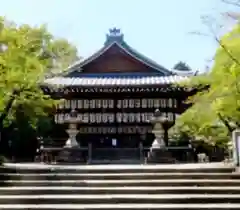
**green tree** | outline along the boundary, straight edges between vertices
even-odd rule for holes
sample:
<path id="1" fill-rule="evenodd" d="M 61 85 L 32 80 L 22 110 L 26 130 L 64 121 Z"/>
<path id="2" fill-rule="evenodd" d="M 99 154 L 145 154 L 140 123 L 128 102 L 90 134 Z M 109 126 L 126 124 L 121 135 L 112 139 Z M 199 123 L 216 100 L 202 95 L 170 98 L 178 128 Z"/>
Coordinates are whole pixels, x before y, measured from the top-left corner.
<path id="1" fill-rule="evenodd" d="M 0 131 L 2 131 L 5 125 L 9 124 L 16 119 L 17 110 L 21 110 L 32 125 L 36 124 L 40 116 L 46 115 L 49 110 L 57 103 L 51 97 L 43 93 L 40 87 L 40 85 L 46 76 L 52 75 L 54 73 L 59 73 L 64 68 L 77 59 L 77 49 L 65 40 L 63 39 L 55 39 L 53 35 L 48 32 L 46 26 L 33 27 L 26 25 L 21 25 L 19 26 L 2 18 L 0 20 L 0 98 Z"/>
<path id="2" fill-rule="evenodd" d="M 187 132 L 193 136 L 197 136 L 211 143 L 216 144 L 226 142 L 230 139 L 231 133 L 239 124 L 240 120 L 240 88 L 239 84 L 240 74 L 240 26 L 238 23 L 233 30 L 223 36 L 218 40 L 219 46 L 215 54 L 213 67 L 209 73 L 207 74 L 195 77 L 184 84 L 186 86 L 194 86 L 200 88 L 205 87 L 204 90 L 200 91 L 195 95 L 189 98 L 189 102 L 194 105 L 189 109 L 180 117 L 176 123 L 176 127 Z"/>

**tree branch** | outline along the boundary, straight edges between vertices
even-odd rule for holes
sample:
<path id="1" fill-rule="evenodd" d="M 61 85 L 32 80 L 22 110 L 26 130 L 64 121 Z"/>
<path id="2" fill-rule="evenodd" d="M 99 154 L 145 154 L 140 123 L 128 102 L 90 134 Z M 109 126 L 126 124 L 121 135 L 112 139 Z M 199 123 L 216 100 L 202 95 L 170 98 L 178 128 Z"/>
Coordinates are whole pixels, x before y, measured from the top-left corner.
<path id="1" fill-rule="evenodd" d="M 2 131 L 3 127 L 3 123 L 6 118 L 8 115 L 9 111 L 10 111 L 17 96 L 19 96 L 19 95 L 23 90 L 24 89 L 20 89 L 18 90 L 14 90 L 11 95 L 9 100 L 8 100 L 6 105 L 0 117 L 0 132 Z"/>
<path id="2" fill-rule="evenodd" d="M 234 1 L 230 0 L 222 0 L 223 3 L 235 6 L 240 7 L 240 1 L 238 0 Z"/>
<path id="3" fill-rule="evenodd" d="M 240 63 L 237 58 L 235 58 L 232 54 L 222 42 L 216 35 L 216 34 L 213 29 L 211 25 L 209 24 L 207 24 L 208 27 L 210 31 L 214 38 L 214 39 L 221 47 L 229 57 L 232 61 L 233 61 L 238 65 L 240 66 Z M 239 6 L 240 8 L 240 4 L 239 2 Z"/>
<path id="4" fill-rule="evenodd" d="M 231 133 L 233 132 L 235 128 L 232 127 L 228 121 L 229 120 L 227 120 L 219 113 L 217 114 L 219 118 L 227 128 L 230 134 Z"/>

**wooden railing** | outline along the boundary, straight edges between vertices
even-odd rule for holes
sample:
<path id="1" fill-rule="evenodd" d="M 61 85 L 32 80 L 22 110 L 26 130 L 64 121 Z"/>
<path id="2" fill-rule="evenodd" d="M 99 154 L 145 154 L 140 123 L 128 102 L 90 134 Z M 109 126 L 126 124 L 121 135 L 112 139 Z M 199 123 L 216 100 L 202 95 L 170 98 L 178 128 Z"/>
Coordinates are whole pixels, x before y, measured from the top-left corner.
<path id="1" fill-rule="evenodd" d="M 102 161 L 103 163 L 108 162 L 116 162 L 114 163 L 120 162 L 125 163 L 129 162 L 130 163 L 140 163 L 144 162 L 144 158 L 142 150 L 139 149 L 141 148 L 94 148 L 92 151 L 92 156 L 91 158 L 92 162 L 100 162 Z"/>
<path id="2" fill-rule="evenodd" d="M 41 149 L 36 157 L 37 162 L 51 163 L 68 162 L 76 162 L 80 164 L 86 164 L 86 163 L 90 164 L 95 162 L 116 161 L 122 161 L 127 160 L 135 162 L 144 163 L 146 162 L 150 148 L 109 148 L 101 148 L 83 147 L 75 149 L 59 148 L 54 148 L 48 147 L 50 148 L 45 148 Z M 164 149 L 166 149 L 170 152 L 175 159 L 179 162 L 187 163 L 188 162 L 194 162 L 194 152 L 192 148 L 186 147 L 168 147 Z M 72 156 L 69 156 L 69 153 L 72 153 Z"/>
<path id="3" fill-rule="evenodd" d="M 37 155 L 35 159 L 36 162 L 49 163 L 67 162 L 67 160 L 63 157 L 67 155 L 65 154 L 69 152 L 74 152 L 76 155 L 76 160 L 78 160 L 80 164 L 80 162 L 85 162 L 88 157 L 84 157 L 85 154 L 88 154 L 88 148 L 82 148 L 72 149 L 64 148 L 60 148 L 54 147 L 56 148 L 49 147 L 47 148 L 42 148 Z M 82 160 L 79 160 L 80 159 Z"/>

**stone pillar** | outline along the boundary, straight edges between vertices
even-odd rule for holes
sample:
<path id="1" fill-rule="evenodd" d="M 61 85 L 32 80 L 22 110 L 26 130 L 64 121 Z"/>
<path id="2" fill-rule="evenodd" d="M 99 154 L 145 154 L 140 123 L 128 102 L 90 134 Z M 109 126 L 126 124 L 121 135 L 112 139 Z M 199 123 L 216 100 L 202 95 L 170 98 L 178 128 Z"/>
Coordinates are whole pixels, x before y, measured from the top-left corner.
<path id="1" fill-rule="evenodd" d="M 70 125 L 69 123 L 69 128 L 70 129 L 66 130 L 69 136 L 68 140 L 66 142 L 64 147 L 67 148 L 80 148 L 80 146 L 76 139 L 77 133 L 78 135 L 77 124 L 71 123 Z"/>
<path id="2" fill-rule="evenodd" d="M 237 129 L 233 131 L 232 136 L 232 146 L 231 150 L 232 148 L 233 158 L 233 162 L 236 167 L 240 167 L 240 129 Z"/>

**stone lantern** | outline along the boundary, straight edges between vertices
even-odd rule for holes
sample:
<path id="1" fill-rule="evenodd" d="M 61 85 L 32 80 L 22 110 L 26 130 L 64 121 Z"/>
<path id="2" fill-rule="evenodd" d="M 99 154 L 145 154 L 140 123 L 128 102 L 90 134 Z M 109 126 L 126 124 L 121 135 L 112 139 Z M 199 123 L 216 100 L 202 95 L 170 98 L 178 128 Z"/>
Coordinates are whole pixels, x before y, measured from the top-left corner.
<path id="1" fill-rule="evenodd" d="M 64 148 L 80 148 L 80 146 L 76 139 L 76 137 L 79 131 L 78 132 L 77 126 L 78 128 L 78 123 L 80 123 L 80 121 L 78 119 L 76 110 L 72 110 L 70 114 L 70 118 L 66 120 L 65 119 L 65 123 L 67 123 L 69 124 L 69 128 L 65 131 L 68 133 L 69 137 L 65 144 Z"/>
<path id="2" fill-rule="evenodd" d="M 169 153 L 167 146 L 168 146 L 168 118 L 164 116 L 163 115 L 159 110 L 156 110 L 152 119 L 151 120 L 152 125 L 153 123 L 153 128 L 152 133 L 154 134 L 155 138 L 149 152 L 147 160 L 148 163 L 172 163 L 176 161 L 172 158 L 170 151 Z"/>
<path id="3" fill-rule="evenodd" d="M 82 151 L 80 150 L 80 146 L 76 139 L 76 137 L 79 131 L 78 130 L 78 125 L 80 122 L 80 120 L 78 119 L 76 110 L 72 110 L 68 119 L 67 118 L 64 122 L 69 124 L 69 126 L 67 130 L 65 131 L 68 133 L 69 137 L 64 146 L 63 150 L 60 155 L 61 156 L 60 158 L 65 162 L 75 163 L 76 162 L 82 162 L 83 158 L 82 157 Z"/>
<path id="4" fill-rule="evenodd" d="M 166 124 L 168 123 L 168 119 L 164 116 L 162 114 L 159 110 L 156 110 L 152 119 L 151 120 L 152 125 L 153 123 L 153 128 L 152 133 L 153 133 L 155 137 L 154 142 L 153 141 L 152 147 L 159 148 L 163 148 L 167 146 L 167 141 L 168 136 L 165 136 L 166 132 Z"/>

